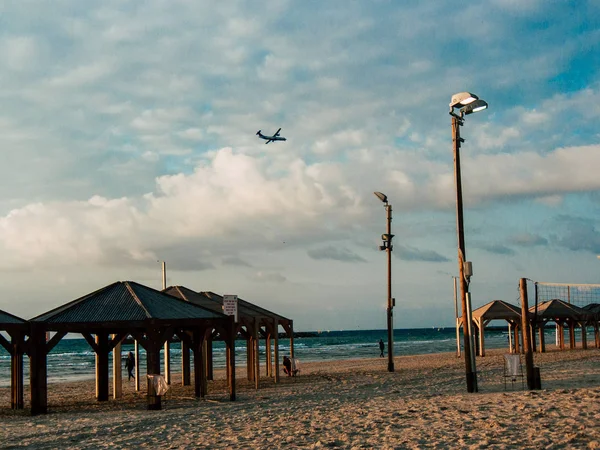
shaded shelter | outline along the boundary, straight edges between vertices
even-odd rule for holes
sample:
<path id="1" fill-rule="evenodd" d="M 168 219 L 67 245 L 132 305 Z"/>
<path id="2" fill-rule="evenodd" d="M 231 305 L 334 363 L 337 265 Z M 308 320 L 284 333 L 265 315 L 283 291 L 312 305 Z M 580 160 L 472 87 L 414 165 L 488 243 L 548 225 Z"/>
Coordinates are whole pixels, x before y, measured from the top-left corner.
<path id="1" fill-rule="evenodd" d="M 494 300 L 478 308 L 472 312 L 472 318 L 478 337 L 478 343 L 477 348 L 479 356 L 485 356 L 485 344 L 484 331 L 486 326 L 493 320 L 504 320 L 508 323 L 509 331 L 509 350 L 512 354 L 514 348 L 517 353 L 519 350 L 519 333 L 521 317 L 521 313 L 520 308 L 516 306 L 501 300 Z M 460 327 L 462 324 L 462 317 L 458 319 Z M 511 342 L 514 336 L 514 347 Z"/>
<path id="2" fill-rule="evenodd" d="M 293 321 L 287 318 L 244 300 L 238 297 L 238 321 L 235 325 L 235 333 L 246 339 L 247 347 L 247 372 L 248 380 L 255 382 L 255 387 L 259 388 L 260 372 L 259 349 L 259 337 L 265 338 L 266 360 L 266 375 L 274 377 L 275 382 L 279 382 L 279 325 L 283 328 L 290 341 L 290 355 L 294 357 L 293 336 Z M 169 286 L 164 292 L 212 310 L 223 312 L 223 297 L 213 292 L 205 291 L 197 292 L 183 286 Z M 212 380 L 212 341 L 208 340 L 207 345 L 207 378 Z M 273 340 L 274 355 L 270 354 Z M 185 368 L 184 358 L 185 353 L 182 357 L 182 363 Z M 273 358 L 275 365 L 273 369 Z"/>
<path id="3" fill-rule="evenodd" d="M 529 309 L 534 325 L 538 328 L 539 352 L 545 352 L 544 328 L 547 322 L 555 322 L 558 328 L 559 346 L 561 350 L 565 350 L 564 333 L 564 327 L 567 326 L 569 330 L 569 343 L 570 349 L 576 348 L 575 333 L 575 326 L 580 325 L 582 332 L 582 348 L 587 348 L 586 333 L 586 325 L 588 320 L 591 315 L 589 311 L 559 299 L 552 299 L 541 303 L 537 305 L 537 313 L 534 305 Z"/>
<path id="4" fill-rule="evenodd" d="M 596 303 L 592 303 L 582 307 L 586 311 L 588 315 L 588 319 L 587 321 L 588 325 L 592 326 L 594 330 L 595 344 L 596 348 L 600 348 L 600 334 L 599 330 L 600 316 L 600 304 Z"/>
<path id="5" fill-rule="evenodd" d="M 26 351 L 26 339 L 29 330 L 29 326 L 25 320 L 18 317 L 7 312 L 0 310 L 0 330 L 5 332 L 10 336 L 10 341 L 0 334 L 0 343 L 10 355 L 11 361 L 11 409 L 23 409 L 24 405 L 24 400 L 23 361 L 23 356 Z"/>
<path id="6" fill-rule="evenodd" d="M 29 351 L 31 367 L 30 373 L 32 414 L 47 413 L 47 353 L 68 333 L 78 333 L 82 335 L 96 354 L 96 392 L 98 401 L 108 401 L 109 375 L 109 353 L 130 334 L 145 349 L 147 357 L 147 375 L 160 375 L 160 351 L 166 340 L 176 335 L 194 351 L 195 385 L 195 395 L 203 398 L 206 393 L 206 381 L 201 352 L 207 335 L 217 328 L 225 340 L 232 369 L 228 374 L 230 399 L 235 400 L 234 322 L 231 318 L 222 314 L 190 303 L 132 281 L 119 281 L 36 317 L 30 320 L 31 330 Z M 161 409 L 161 398 L 156 393 L 152 377 L 148 377 L 147 384 L 148 409 Z M 56 332 L 54 336 L 46 342 L 46 332 Z"/>

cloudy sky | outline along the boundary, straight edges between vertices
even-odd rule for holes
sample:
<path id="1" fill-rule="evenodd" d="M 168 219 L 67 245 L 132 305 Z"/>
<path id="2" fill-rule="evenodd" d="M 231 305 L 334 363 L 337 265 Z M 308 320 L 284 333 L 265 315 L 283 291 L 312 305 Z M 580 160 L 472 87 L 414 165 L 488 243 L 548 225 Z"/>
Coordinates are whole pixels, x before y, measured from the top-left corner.
<path id="1" fill-rule="evenodd" d="M 118 280 L 132 280 L 160 289 L 162 260 L 167 261 L 168 284 L 237 295 L 294 319 L 297 330 L 386 328 L 386 256 L 377 250 L 385 225 L 385 210 L 372 191 L 386 192 L 393 207 L 395 327 L 452 326 L 454 314 L 452 277 L 457 272 L 455 198 L 449 104 L 452 93 L 470 91 L 489 101 L 489 110 L 469 116 L 461 130 L 467 258 L 473 262 L 472 296 L 475 307 L 497 298 L 517 303 L 519 277 L 542 281 L 591 283 L 600 282 L 600 175 L 600 56 L 600 6 L 596 1 L 550 2 L 532 0 L 456 1 L 225 1 L 169 0 L 81 2 L 77 0 L 21 1 L 0 4 L 0 251 L 0 308 L 27 319 Z M 265 145 L 254 133 L 274 133 L 280 126 L 287 141 Z"/>

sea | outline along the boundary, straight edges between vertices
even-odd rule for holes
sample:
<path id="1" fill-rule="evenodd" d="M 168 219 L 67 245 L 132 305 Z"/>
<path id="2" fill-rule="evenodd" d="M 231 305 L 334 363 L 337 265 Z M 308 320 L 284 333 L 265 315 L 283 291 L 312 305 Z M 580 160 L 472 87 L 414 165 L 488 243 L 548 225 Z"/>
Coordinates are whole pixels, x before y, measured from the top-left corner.
<path id="1" fill-rule="evenodd" d="M 320 331 L 299 333 L 294 339 L 295 357 L 301 362 L 307 362 L 380 357 L 379 340 L 384 340 L 387 356 L 387 330 L 374 330 Z M 84 379 L 93 379 L 95 375 L 95 354 L 87 342 L 82 338 L 63 338 L 47 356 L 49 382 L 57 382 Z M 440 328 L 431 328 L 405 329 L 394 329 L 394 355 L 398 356 L 448 352 L 457 352 L 456 328 L 452 327 Z M 506 327 L 486 327 L 485 336 L 485 348 L 508 348 L 508 331 Z M 10 355 L 0 345 L 0 387 L 10 386 Z M 225 347 L 223 341 L 214 341 L 213 346 L 214 368 L 225 367 Z M 181 344 L 173 341 L 170 346 L 172 372 L 180 372 L 181 362 Z M 246 366 L 246 340 L 237 340 L 236 345 L 236 366 Z M 290 353 L 290 338 L 279 338 L 280 358 Z M 121 351 L 123 358 L 134 349 L 133 344 L 122 344 Z M 547 327 L 546 342 L 554 342 L 554 328 Z M 145 352 L 140 345 L 140 365 L 145 368 Z M 260 346 L 261 361 L 264 361 L 265 341 L 261 339 Z M 24 377 L 28 378 L 28 364 L 25 360 L 24 367 Z M 165 356 L 161 350 L 161 359 Z"/>

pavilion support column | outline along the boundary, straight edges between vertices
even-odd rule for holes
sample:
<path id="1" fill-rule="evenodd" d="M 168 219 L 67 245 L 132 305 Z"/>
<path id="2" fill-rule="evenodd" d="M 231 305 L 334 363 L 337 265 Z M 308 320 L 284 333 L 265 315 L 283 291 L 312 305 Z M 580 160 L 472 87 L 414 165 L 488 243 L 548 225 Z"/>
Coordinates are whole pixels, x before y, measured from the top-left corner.
<path id="1" fill-rule="evenodd" d="M 181 340 L 181 348 L 182 354 L 181 358 L 182 370 L 182 386 L 188 386 L 191 384 L 190 369 L 190 349 L 188 344 Z"/>
<path id="2" fill-rule="evenodd" d="M 532 352 L 535 353 L 537 352 L 536 335 L 536 324 L 532 321 L 530 324 L 530 334 L 531 338 Z"/>
<path id="3" fill-rule="evenodd" d="M 290 343 L 290 357 L 292 358 L 296 357 L 294 355 L 294 339 L 293 322 L 291 319 L 289 322 Z"/>
<path id="4" fill-rule="evenodd" d="M 564 331 L 564 327 L 563 323 L 559 323 L 557 324 L 558 334 L 558 343 L 560 350 L 565 350 Z"/>
<path id="5" fill-rule="evenodd" d="M 205 361 L 203 349 L 204 347 L 204 334 L 203 330 L 197 330 L 193 332 L 194 371 L 194 379 L 195 397 L 204 398 L 206 394 L 206 374 L 204 362 Z"/>
<path id="6" fill-rule="evenodd" d="M 170 339 L 167 339 L 164 344 L 164 372 L 165 380 L 170 386 L 171 382 L 170 358 Z"/>
<path id="7" fill-rule="evenodd" d="M 595 344 L 596 348 L 600 348 L 600 327 L 598 322 L 596 321 L 594 324 L 594 328 Z"/>
<path id="8" fill-rule="evenodd" d="M 134 352 L 135 366 L 134 370 L 135 380 L 134 378 L 135 384 L 135 391 L 138 392 L 140 391 L 140 367 L 139 360 L 140 362 L 139 353 L 139 345 L 137 340 L 134 340 Z"/>
<path id="9" fill-rule="evenodd" d="M 18 410 L 24 408 L 24 388 L 23 365 L 23 354 L 22 347 L 23 337 L 20 333 L 16 333 L 13 337 L 11 334 L 11 408 Z"/>
<path id="10" fill-rule="evenodd" d="M 47 382 L 46 337 L 45 330 L 37 325 L 32 325 L 30 334 L 29 345 L 30 371 L 30 388 L 31 410 L 32 415 L 47 414 Z"/>
<path id="11" fill-rule="evenodd" d="M 508 322 L 508 333 L 509 349 L 509 353 L 513 354 L 512 335 L 512 326 L 511 322 Z"/>
<path id="12" fill-rule="evenodd" d="M 148 334 L 148 341 L 146 347 L 147 375 L 160 375 L 161 366 L 160 361 L 160 344 L 155 341 L 155 336 L 149 333 Z M 147 376 L 147 410 L 160 410 L 162 406 L 161 403 L 161 397 L 157 393 L 154 386 L 153 378 Z"/>
<path id="13" fill-rule="evenodd" d="M 247 339 L 246 343 L 247 351 L 246 353 L 247 357 L 247 362 L 246 366 L 247 370 L 247 377 L 249 381 L 253 381 L 253 368 L 252 366 L 253 356 L 252 354 L 254 346 L 252 344 L 252 333 L 250 332 Z"/>
<path id="14" fill-rule="evenodd" d="M 576 348 L 575 331 L 575 323 L 571 320 L 568 325 L 569 329 L 569 346 L 571 350 Z"/>
<path id="15" fill-rule="evenodd" d="M 544 334 L 545 324 L 543 323 L 542 322 L 538 328 L 539 342 L 539 353 L 545 353 L 546 350 L 545 345 L 545 336 Z"/>
<path id="16" fill-rule="evenodd" d="M 515 353 L 518 354 L 520 353 L 520 342 L 519 331 L 520 327 L 516 322 L 513 327 L 514 339 L 514 345 Z"/>
<path id="17" fill-rule="evenodd" d="M 581 335 L 582 349 L 587 349 L 587 328 L 585 323 L 582 323 L 581 326 Z"/>
<path id="18" fill-rule="evenodd" d="M 96 354 L 96 392 L 98 401 L 107 401 L 109 398 L 109 360 L 108 337 L 108 333 L 102 332 L 96 334 L 97 353 Z"/>
<path id="19" fill-rule="evenodd" d="M 227 333 L 225 333 L 227 366 L 227 378 L 230 397 L 230 401 L 236 401 L 236 380 L 235 357 L 235 343 L 237 334 L 237 330 L 233 316 L 230 316 L 229 323 L 227 326 Z"/>
<path id="20" fill-rule="evenodd" d="M 274 323 L 274 365 L 275 365 L 274 369 L 275 383 L 280 383 L 279 362 L 279 335 L 278 331 L 279 327 L 277 319 Z"/>
<path id="21" fill-rule="evenodd" d="M 122 366 L 121 347 L 121 343 L 118 343 L 113 350 L 113 371 L 112 369 L 113 377 L 113 398 L 116 399 L 122 398 Z M 117 336 L 112 334 L 113 339 Z"/>
<path id="22" fill-rule="evenodd" d="M 271 333 L 267 330 L 267 335 L 265 339 L 265 347 L 266 369 L 266 376 L 268 377 L 272 377 L 272 362 L 271 341 Z"/>
<path id="23" fill-rule="evenodd" d="M 254 360 L 253 360 L 255 388 L 259 390 L 260 378 L 260 369 L 259 346 L 259 326 L 257 322 L 256 324 L 257 319 L 255 319 L 254 330 L 254 343 L 253 341 L 254 347 L 253 352 Z"/>
<path id="24" fill-rule="evenodd" d="M 484 330 L 485 324 L 483 319 L 480 319 L 479 324 L 479 353 L 481 357 L 485 357 L 485 345 Z"/>
<path id="25" fill-rule="evenodd" d="M 211 336 L 206 339 L 206 368 L 207 380 L 214 380 L 214 375 L 213 352 L 213 346 L 212 331 Z"/>

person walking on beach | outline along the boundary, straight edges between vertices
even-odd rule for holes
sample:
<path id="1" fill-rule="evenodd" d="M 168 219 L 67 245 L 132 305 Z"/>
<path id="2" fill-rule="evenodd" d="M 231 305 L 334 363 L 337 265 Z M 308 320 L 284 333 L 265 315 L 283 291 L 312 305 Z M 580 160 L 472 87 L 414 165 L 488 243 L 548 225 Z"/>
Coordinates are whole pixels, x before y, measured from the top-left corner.
<path id="1" fill-rule="evenodd" d="M 125 366 L 128 371 L 128 381 L 129 381 L 133 378 L 135 378 L 133 371 L 135 367 L 135 358 L 132 352 L 129 352 L 129 353 L 125 361 Z"/>
<path id="2" fill-rule="evenodd" d="M 384 350 L 385 346 L 384 343 L 382 339 L 380 339 L 379 343 L 380 353 L 380 357 L 384 357 Z"/>

